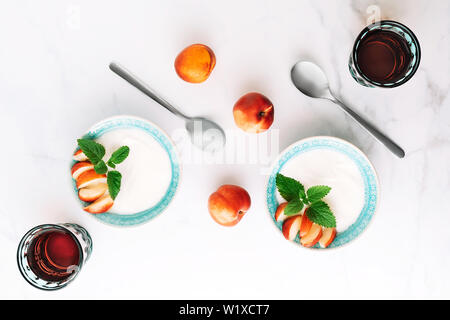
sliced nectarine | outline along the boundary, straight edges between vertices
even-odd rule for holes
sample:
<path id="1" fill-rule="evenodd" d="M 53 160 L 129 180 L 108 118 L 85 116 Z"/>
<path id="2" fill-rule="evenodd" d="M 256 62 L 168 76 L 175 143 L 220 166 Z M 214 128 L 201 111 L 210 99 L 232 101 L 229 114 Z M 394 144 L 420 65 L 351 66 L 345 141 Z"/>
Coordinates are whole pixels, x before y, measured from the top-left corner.
<path id="1" fill-rule="evenodd" d="M 302 220 L 302 216 L 295 216 L 288 218 L 284 223 L 282 228 L 282 232 L 286 239 L 292 241 L 294 241 L 300 229 L 301 222 Z"/>
<path id="2" fill-rule="evenodd" d="M 287 206 L 288 202 L 283 202 L 285 203 L 280 204 L 277 209 L 275 213 L 275 219 L 277 222 L 281 222 L 285 220 L 287 217 L 284 213 L 285 207 Z"/>
<path id="3" fill-rule="evenodd" d="M 89 169 L 91 170 L 86 171 L 79 175 L 77 179 L 76 180 L 76 184 L 78 189 L 84 188 L 90 185 L 98 183 L 106 183 L 106 175 L 104 174 L 100 174 L 96 173 L 94 169 Z"/>
<path id="4" fill-rule="evenodd" d="M 307 210 L 309 209 L 305 209 L 305 211 L 303 215 L 302 223 L 300 227 L 300 237 L 302 237 L 306 235 L 310 230 L 313 223 L 312 222 L 307 216 Z"/>
<path id="5" fill-rule="evenodd" d="M 110 195 L 109 194 L 105 194 L 95 201 L 88 206 L 84 208 L 84 210 L 90 213 L 96 214 L 100 213 L 104 213 L 106 212 L 113 206 L 114 202 Z"/>
<path id="6" fill-rule="evenodd" d="M 175 69 L 180 78 L 188 82 L 193 83 L 199 83 L 205 81 L 209 76 L 215 66 L 216 60 L 214 53 L 208 46 L 201 44 L 194 44 L 184 49 L 176 58 L 175 63 Z"/>
<path id="7" fill-rule="evenodd" d="M 74 156 L 73 154 L 73 159 L 76 161 L 84 161 L 88 160 L 87 156 L 83 153 L 81 149 L 77 149 L 79 150 L 75 151 Z"/>
<path id="8" fill-rule="evenodd" d="M 313 223 L 308 233 L 300 239 L 300 242 L 303 246 L 308 247 L 313 247 L 320 239 L 322 235 L 322 228 L 320 225 Z"/>
<path id="9" fill-rule="evenodd" d="M 324 228 L 322 236 L 319 241 L 320 246 L 323 248 L 325 248 L 329 246 L 333 241 L 336 235 L 336 228 Z"/>
<path id="10" fill-rule="evenodd" d="M 80 200 L 87 202 L 91 202 L 96 200 L 102 196 L 106 191 L 108 187 L 106 183 L 97 183 L 88 186 L 84 188 L 80 189 L 78 193 Z"/>
<path id="11" fill-rule="evenodd" d="M 78 162 L 74 164 L 71 170 L 72 176 L 75 180 L 84 172 L 94 168 L 94 166 L 91 162 L 87 161 L 82 161 L 84 162 Z"/>

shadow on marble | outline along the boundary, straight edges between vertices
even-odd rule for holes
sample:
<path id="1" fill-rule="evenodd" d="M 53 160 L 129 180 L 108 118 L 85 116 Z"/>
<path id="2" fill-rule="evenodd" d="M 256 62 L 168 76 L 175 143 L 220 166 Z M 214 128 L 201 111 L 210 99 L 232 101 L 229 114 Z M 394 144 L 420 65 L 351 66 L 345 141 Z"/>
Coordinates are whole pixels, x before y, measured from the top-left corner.
<path id="1" fill-rule="evenodd" d="M 292 144 L 302 139 L 314 136 L 331 136 L 340 138 L 350 142 L 363 151 L 365 154 L 370 155 L 373 144 L 377 142 L 351 118 L 338 109 L 334 110 L 324 111 L 323 109 L 329 109 L 335 107 L 330 103 L 324 103 L 325 106 L 313 106 L 317 109 L 321 109 L 320 112 L 317 112 L 313 121 L 305 121 L 299 126 L 290 126 L 290 130 L 287 136 L 282 133 L 280 146 L 280 150 L 283 150 Z"/>

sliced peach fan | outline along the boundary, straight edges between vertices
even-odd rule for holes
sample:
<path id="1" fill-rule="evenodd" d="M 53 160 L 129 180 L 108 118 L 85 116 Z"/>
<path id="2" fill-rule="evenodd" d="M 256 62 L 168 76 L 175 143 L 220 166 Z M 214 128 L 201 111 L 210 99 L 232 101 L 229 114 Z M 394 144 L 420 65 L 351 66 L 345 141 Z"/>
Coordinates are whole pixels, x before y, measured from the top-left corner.
<path id="1" fill-rule="evenodd" d="M 277 209 L 275 213 L 275 219 L 277 222 L 281 222 L 287 219 L 287 217 L 284 213 L 284 211 L 288 203 L 289 202 L 285 202 L 281 204 L 277 207 Z"/>
<path id="2" fill-rule="evenodd" d="M 113 206 L 114 202 L 110 195 L 109 194 L 105 194 L 98 199 L 94 202 L 84 208 L 84 210 L 90 213 L 97 214 L 106 212 Z"/>
<path id="3" fill-rule="evenodd" d="M 80 200 L 87 202 L 91 202 L 96 200 L 102 196 L 103 195 L 104 195 L 108 188 L 106 183 L 95 183 L 97 184 L 92 184 L 84 188 L 80 189 L 78 193 Z"/>
<path id="4" fill-rule="evenodd" d="M 82 173 L 91 169 L 94 169 L 94 165 L 90 162 L 88 161 L 84 161 L 82 162 L 78 162 L 74 164 L 71 170 L 72 177 L 76 180 Z"/>
<path id="5" fill-rule="evenodd" d="M 287 240 L 294 241 L 296 237 L 299 232 L 302 219 L 302 216 L 295 216 L 287 219 L 284 223 L 282 229 L 283 234 Z"/>
<path id="6" fill-rule="evenodd" d="M 284 212 L 287 203 L 283 203 L 278 206 L 275 216 L 275 221 L 281 221 L 285 220 L 282 227 L 282 232 L 286 240 L 295 241 L 297 234 L 299 234 L 301 244 L 306 247 L 314 247 L 318 242 L 323 249 L 327 247 L 334 241 L 336 234 L 336 228 L 325 228 L 311 221 L 306 214 L 306 209 L 303 215 L 299 214 L 290 217 L 285 215 Z"/>
<path id="7" fill-rule="evenodd" d="M 313 247 L 320 239 L 322 235 L 322 228 L 320 225 L 313 223 L 308 233 L 303 237 L 302 236 L 300 242 L 303 246 L 308 247 Z"/>
<path id="8" fill-rule="evenodd" d="M 90 185 L 98 183 L 106 183 L 107 179 L 105 174 L 100 174 L 96 173 L 94 169 L 89 169 L 91 170 L 86 171 L 79 175 L 79 176 L 76 180 L 76 184 L 78 189 L 84 188 Z"/>
<path id="9" fill-rule="evenodd" d="M 302 220 L 302 222 L 300 228 L 300 237 L 302 237 L 306 236 L 309 232 L 313 224 L 313 222 L 308 218 L 306 214 L 308 209 L 306 209 L 304 213 L 304 217 Z"/>
<path id="10" fill-rule="evenodd" d="M 84 161 L 88 160 L 87 156 L 83 153 L 81 149 L 80 149 L 76 151 L 75 152 L 73 156 L 73 159 L 76 161 Z"/>
<path id="11" fill-rule="evenodd" d="M 278 222 L 282 222 L 286 220 L 290 216 L 285 215 L 285 209 L 288 204 L 288 202 L 283 202 L 285 203 L 282 203 L 278 206 L 276 211 L 275 214 L 275 220 Z M 301 215 L 303 214 L 303 210 L 300 210 L 296 215 Z M 292 214 L 291 216 L 293 216 Z"/>
<path id="12" fill-rule="evenodd" d="M 327 248 L 334 240 L 337 232 L 336 233 L 336 228 L 324 228 L 323 230 L 323 234 L 319 241 L 320 246 L 323 248 Z"/>

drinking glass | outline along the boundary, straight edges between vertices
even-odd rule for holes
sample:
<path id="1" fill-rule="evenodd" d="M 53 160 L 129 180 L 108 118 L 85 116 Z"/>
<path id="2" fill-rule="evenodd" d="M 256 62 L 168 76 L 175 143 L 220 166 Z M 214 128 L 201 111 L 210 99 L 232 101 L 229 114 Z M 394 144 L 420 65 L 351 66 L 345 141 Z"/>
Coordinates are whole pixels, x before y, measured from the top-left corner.
<path id="1" fill-rule="evenodd" d="M 367 87 L 393 88 L 401 85 L 408 81 L 415 73 L 419 67 L 421 56 L 421 51 L 418 39 L 410 29 L 401 23 L 389 20 L 383 20 L 372 24 L 368 26 L 360 33 L 355 42 L 349 61 L 349 69 L 352 76 L 358 83 Z"/>
<path id="2" fill-rule="evenodd" d="M 18 267 L 25 280 L 35 287 L 44 290 L 54 290 L 62 288 L 69 284 L 78 274 L 83 266 L 89 258 L 92 251 L 92 240 L 88 232 L 82 227 L 76 224 L 70 223 L 62 224 L 46 224 L 37 226 L 28 231 L 23 237 L 19 244 L 17 254 Z"/>

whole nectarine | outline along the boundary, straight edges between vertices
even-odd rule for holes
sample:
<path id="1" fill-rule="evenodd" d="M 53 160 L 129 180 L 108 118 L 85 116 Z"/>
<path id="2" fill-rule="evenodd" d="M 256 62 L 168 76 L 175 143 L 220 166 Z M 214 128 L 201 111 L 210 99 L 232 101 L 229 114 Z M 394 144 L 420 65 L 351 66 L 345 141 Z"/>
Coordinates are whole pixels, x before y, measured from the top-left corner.
<path id="1" fill-rule="evenodd" d="M 241 220 L 250 207 L 251 203 L 250 197 L 247 191 L 239 186 L 231 185 L 223 185 L 209 197 L 208 204 L 209 213 L 216 222 L 224 226 L 234 226 Z"/>
<path id="2" fill-rule="evenodd" d="M 215 65 L 216 61 L 214 53 L 208 46 L 201 44 L 194 44 L 184 49 L 176 58 L 175 63 L 175 69 L 180 78 L 188 82 L 193 83 L 200 83 L 204 81 L 208 78 L 212 71 Z"/>
<path id="3" fill-rule="evenodd" d="M 244 131 L 252 133 L 258 133 L 263 132 L 270 128 L 274 120 L 274 106 L 268 98 L 259 93 L 252 92 L 241 97 L 236 103 L 233 109 L 233 114 L 236 125 Z"/>

